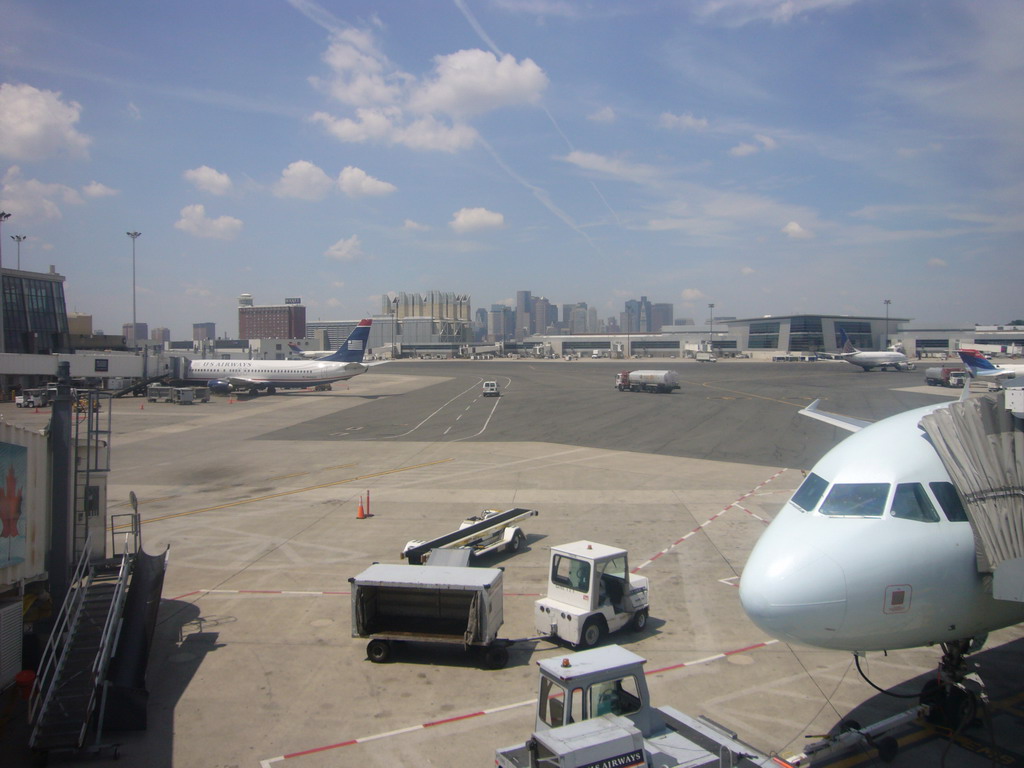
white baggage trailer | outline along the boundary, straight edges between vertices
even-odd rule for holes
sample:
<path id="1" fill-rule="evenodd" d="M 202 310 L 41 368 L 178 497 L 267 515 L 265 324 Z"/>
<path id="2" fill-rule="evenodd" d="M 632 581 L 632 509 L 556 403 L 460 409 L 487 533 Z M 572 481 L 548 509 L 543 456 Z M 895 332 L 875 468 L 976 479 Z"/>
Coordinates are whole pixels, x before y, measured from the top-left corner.
<path id="1" fill-rule="evenodd" d="M 507 641 L 498 639 L 497 634 L 503 623 L 503 571 L 496 569 L 439 566 L 419 567 L 412 565 L 375 564 L 350 580 L 351 586 L 352 637 L 370 638 L 366 654 L 372 662 L 381 663 L 390 660 L 395 642 L 443 643 L 459 645 L 478 652 L 483 667 L 494 669 L 504 667 L 508 660 Z"/>

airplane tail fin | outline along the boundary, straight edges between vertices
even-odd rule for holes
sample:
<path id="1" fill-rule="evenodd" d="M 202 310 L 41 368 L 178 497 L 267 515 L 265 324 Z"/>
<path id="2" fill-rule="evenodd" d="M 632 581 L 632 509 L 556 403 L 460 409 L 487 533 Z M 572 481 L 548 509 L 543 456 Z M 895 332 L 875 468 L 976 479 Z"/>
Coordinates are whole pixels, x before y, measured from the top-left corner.
<path id="1" fill-rule="evenodd" d="M 960 349 L 958 353 L 968 373 L 973 377 L 980 375 L 990 375 L 998 370 L 993 364 L 978 351 L 969 349 Z"/>
<path id="2" fill-rule="evenodd" d="M 289 342 L 288 346 L 290 350 L 293 354 L 297 354 L 301 355 L 303 351 L 297 344 L 293 342 Z"/>
<path id="3" fill-rule="evenodd" d="M 335 353 L 321 359 L 326 362 L 362 363 L 372 321 L 371 319 L 362 319 L 342 345 Z"/>
<path id="4" fill-rule="evenodd" d="M 840 328 L 840 337 L 842 344 L 842 354 L 852 354 L 860 351 L 855 347 L 854 347 L 844 328 Z"/>

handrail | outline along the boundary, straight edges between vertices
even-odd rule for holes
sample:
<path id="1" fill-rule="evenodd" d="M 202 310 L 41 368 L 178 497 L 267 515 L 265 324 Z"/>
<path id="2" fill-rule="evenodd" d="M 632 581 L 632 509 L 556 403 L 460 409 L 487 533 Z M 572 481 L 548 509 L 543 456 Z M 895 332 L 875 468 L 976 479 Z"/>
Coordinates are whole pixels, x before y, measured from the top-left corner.
<path id="1" fill-rule="evenodd" d="M 79 589 L 69 589 L 41 657 L 40 671 L 35 680 L 30 697 L 28 718 L 29 722 L 35 722 L 37 716 L 45 710 L 53 693 L 51 682 L 62 666 L 68 647 L 66 636 L 70 627 L 75 625 L 84 600 L 84 591 Z M 87 536 L 82 555 L 70 581 L 71 586 L 79 583 L 85 576 L 89 568 L 88 555 L 90 551 L 91 536 Z"/>

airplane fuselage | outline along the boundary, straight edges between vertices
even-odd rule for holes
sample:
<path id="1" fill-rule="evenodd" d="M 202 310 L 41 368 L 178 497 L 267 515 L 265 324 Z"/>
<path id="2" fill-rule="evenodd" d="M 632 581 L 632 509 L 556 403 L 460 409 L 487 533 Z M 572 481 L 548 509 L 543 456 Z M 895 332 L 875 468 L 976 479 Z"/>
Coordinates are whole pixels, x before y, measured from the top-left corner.
<path id="1" fill-rule="evenodd" d="M 348 379 L 365 372 L 368 366 L 358 363 L 347 363 L 312 361 L 211 360 L 195 360 L 189 365 L 188 380 L 208 382 L 212 380 L 231 381 L 245 380 L 246 384 L 241 384 L 238 388 L 304 388 Z"/>
<path id="2" fill-rule="evenodd" d="M 877 368 L 882 369 L 890 368 L 894 370 L 907 370 L 910 365 L 906 355 L 898 352 L 889 352 L 885 351 L 873 352 L 858 351 L 843 358 L 848 362 L 867 371 Z"/>
<path id="3" fill-rule="evenodd" d="M 943 405 L 936 405 L 891 417 L 854 433 L 824 456 L 758 541 L 741 575 L 740 598 L 749 617 L 765 631 L 781 639 L 826 648 L 854 651 L 891 650 L 969 638 L 1024 621 L 1024 603 L 994 600 L 987 577 L 977 572 L 974 537 L 945 468 L 917 423 L 924 414 Z"/>

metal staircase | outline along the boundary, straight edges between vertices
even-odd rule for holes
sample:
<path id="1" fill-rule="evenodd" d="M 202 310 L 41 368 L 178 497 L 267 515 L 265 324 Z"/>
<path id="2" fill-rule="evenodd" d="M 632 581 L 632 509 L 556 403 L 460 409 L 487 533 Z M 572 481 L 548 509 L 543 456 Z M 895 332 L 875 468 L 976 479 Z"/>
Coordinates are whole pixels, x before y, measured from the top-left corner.
<path id="1" fill-rule="evenodd" d="M 41 661 L 39 674 L 29 702 L 29 719 L 33 726 L 29 746 L 37 752 L 83 749 L 92 722 L 101 723 L 106 690 L 105 678 L 118 638 L 132 562 L 131 547 L 126 544 L 120 563 L 110 568 L 101 568 L 88 563 L 88 544 L 72 578 L 72 587 L 57 619 Z M 94 746 L 99 747 L 102 726 L 98 726 Z"/>

